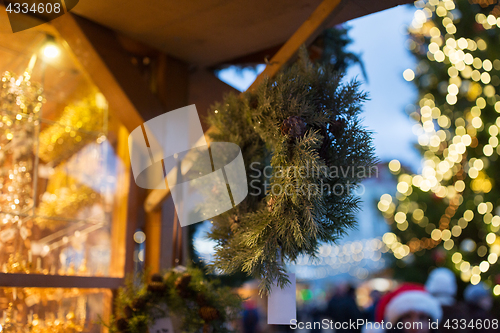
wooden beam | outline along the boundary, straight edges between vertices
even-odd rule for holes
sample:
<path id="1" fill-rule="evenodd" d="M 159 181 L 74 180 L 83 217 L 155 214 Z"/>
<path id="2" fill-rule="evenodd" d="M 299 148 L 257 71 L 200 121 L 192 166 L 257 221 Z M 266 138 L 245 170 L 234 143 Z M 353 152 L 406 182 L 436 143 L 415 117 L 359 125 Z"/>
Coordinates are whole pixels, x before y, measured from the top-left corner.
<path id="1" fill-rule="evenodd" d="M 258 64 L 265 64 L 266 60 L 270 59 L 280 50 L 284 43 L 279 43 L 281 44 L 262 50 L 260 50 L 251 54 L 229 60 L 222 63 L 213 67 L 214 69 L 218 69 L 223 68 L 229 65 L 250 66 Z"/>
<path id="2" fill-rule="evenodd" d="M 328 18 L 341 2 L 341 0 L 324 0 L 310 16 L 280 49 L 273 57 L 265 69 L 256 79 L 249 89 L 250 90 L 254 89 L 267 77 L 274 77 L 281 69 L 296 53 L 301 46 L 308 41 L 321 29 Z M 150 212 L 158 208 L 161 204 L 170 194 L 170 188 L 159 190 L 152 190 L 149 194 L 144 204 L 144 208 L 146 212 Z M 207 142 L 209 138 L 208 135 L 205 135 Z M 206 133 L 213 129 L 208 129 Z"/>
<path id="3" fill-rule="evenodd" d="M 324 0 L 310 16 L 270 60 L 265 69 L 256 79 L 249 88 L 250 91 L 259 86 L 266 77 L 274 77 L 281 69 L 296 53 L 299 49 L 301 45 L 305 44 L 313 35 L 321 29 L 328 18 L 341 2 L 341 0 Z"/>
<path id="4" fill-rule="evenodd" d="M 130 132 L 147 121 L 168 111 L 162 105 L 159 100 L 150 90 L 147 84 L 142 78 L 138 69 L 133 66 L 131 59 L 121 46 L 119 41 L 113 31 L 98 25 L 78 16 L 69 13 L 52 21 L 52 25 L 56 28 L 62 38 L 61 42 L 67 43 L 68 48 L 90 77 L 93 82 L 105 96 L 109 103 L 111 109 Z"/>
<path id="5" fill-rule="evenodd" d="M 124 279 L 120 278 L 95 277 L 83 276 L 69 276 L 53 275 L 31 274 L 22 274 L 0 273 L 0 285 L 3 287 L 22 287 L 45 288 L 79 288 L 92 289 L 96 288 L 101 289 L 117 289 L 123 285 Z"/>

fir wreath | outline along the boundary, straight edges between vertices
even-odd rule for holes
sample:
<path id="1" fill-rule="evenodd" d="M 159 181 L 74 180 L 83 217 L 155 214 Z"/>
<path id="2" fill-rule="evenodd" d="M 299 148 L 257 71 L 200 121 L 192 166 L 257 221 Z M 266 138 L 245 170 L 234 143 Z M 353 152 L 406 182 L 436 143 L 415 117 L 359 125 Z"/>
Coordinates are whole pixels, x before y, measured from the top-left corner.
<path id="1" fill-rule="evenodd" d="M 192 333 L 197 332 L 229 333 L 233 331 L 228 324 L 238 319 L 242 309 L 242 299 L 228 287 L 221 286 L 219 281 L 207 279 L 203 271 L 196 268 L 187 268 L 179 267 L 171 269 L 163 276 L 159 274 L 153 274 L 148 284 L 143 275 L 139 284 L 132 278 L 128 278 L 126 286 L 120 289 L 116 301 L 117 317 L 112 318 L 110 325 L 105 325 L 111 333 L 147 333 L 149 326 L 159 319 L 166 316 L 180 320 L 179 327 L 182 332 Z"/>
<path id="2" fill-rule="evenodd" d="M 213 129 L 210 134 L 212 141 L 233 142 L 241 148 L 247 172 L 249 194 L 243 202 L 231 210 L 214 218 L 209 237 L 217 242 L 215 258 L 211 265 L 213 270 L 226 274 L 232 274 L 242 271 L 253 277 L 261 280 L 260 292 L 267 295 L 276 281 L 281 288 L 289 282 L 286 273 L 286 261 L 295 261 L 301 253 L 314 257 L 321 242 L 335 242 L 356 224 L 354 217 L 360 203 L 355 189 L 376 164 L 371 133 L 360 124 L 361 104 L 367 99 L 367 95 L 359 90 L 359 82 L 342 83 L 343 74 L 334 71 L 331 65 L 312 64 L 309 60 L 304 50 L 298 61 L 272 79 L 265 80 L 256 90 L 238 95 L 228 94 L 222 103 L 214 104 L 206 119 Z"/>

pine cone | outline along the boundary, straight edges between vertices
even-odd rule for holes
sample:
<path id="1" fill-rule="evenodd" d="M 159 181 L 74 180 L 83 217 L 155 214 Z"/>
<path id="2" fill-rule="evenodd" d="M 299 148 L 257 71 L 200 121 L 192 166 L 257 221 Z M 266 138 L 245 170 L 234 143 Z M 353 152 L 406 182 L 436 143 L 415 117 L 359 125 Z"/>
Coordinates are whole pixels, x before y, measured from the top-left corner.
<path id="1" fill-rule="evenodd" d="M 250 97 L 249 101 L 249 105 L 252 109 L 256 109 L 258 106 L 258 97 L 254 94 Z"/>
<path id="2" fill-rule="evenodd" d="M 117 320 L 116 325 L 117 329 L 121 332 L 125 332 L 128 331 L 128 327 L 129 327 L 128 321 L 124 318 L 121 318 Z"/>
<path id="3" fill-rule="evenodd" d="M 335 136 L 339 136 L 343 131 L 346 125 L 345 120 L 341 118 L 338 120 L 332 121 L 330 125 L 330 132 Z"/>
<path id="4" fill-rule="evenodd" d="M 205 306 L 207 304 L 207 300 L 204 294 L 203 293 L 199 293 L 196 298 L 196 300 L 197 304 L 201 307 Z"/>
<path id="5" fill-rule="evenodd" d="M 132 308 L 137 311 L 141 311 L 145 309 L 148 301 L 146 297 L 142 296 L 133 301 L 132 304 Z"/>
<path id="6" fill-rule="evenodd" d="M 236 232 L 239 227 L 239 221 L 238 216 L 234 215 L 236 216 L 231 217 L 230 220 L 230 228 L 233 233 Z"/>
<path id="7" fill-rule="evenodd" d="M 160 274 L 156 273 L 157 274 L 153 274 L 151 278 L 151 281 L 154 282 L 163 282 L 163 278 Z"/>
<path id="8" fill-rule="evenodd" d="M 150 292 L 154 294 L 162 294 L 166 291 L 166 287 L 163 282 L 160 282 L 154 281 L 150 283 L 149 282 L 147 289 Z"/>
<path id="9" fill-rule="evenodd" d="M 281 131 L 283 135 L 287 135 L 291 138 L 295 139 L 301 137 L 305 134 L 306 128 L 306 124 L 303 118 L 299 116 L 291 116 L 284 120 L 281 126 Z"/>
<path id="10" fill-rule="evenodd" d="M 203 306 L 198 311 L 200 316 L 203 320 L 207 322 L 212 321 L 218 319 L 220 315 L 219 314 L 218 310 L 213 307 L 207 306 Z"/>
<path id="11" fill-rule="evenodd" d="M 130 306 L 126 306 L 124 309 L 125 318 L 129 319 L 133 316 L 134 312 L 134 311 Z"/>
<path id="12" fill-rule="evenodd" d="M 187 298 L 191 296 L 191 291 L 189 287 L 189 283 L 191 282 L 192 277 L 189 273 L 185 273 L 181 276 L 176 279 L 175 283 L 175 287 L 180 296 L 184 298 Z"/>

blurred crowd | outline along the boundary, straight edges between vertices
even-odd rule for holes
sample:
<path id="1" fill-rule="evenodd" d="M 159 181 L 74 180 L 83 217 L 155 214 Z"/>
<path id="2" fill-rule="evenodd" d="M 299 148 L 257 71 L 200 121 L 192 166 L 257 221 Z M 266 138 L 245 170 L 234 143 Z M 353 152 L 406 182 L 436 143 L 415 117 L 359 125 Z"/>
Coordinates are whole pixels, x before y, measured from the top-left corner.
<path id="1" fill-rule="evenodd" d="M 425 285 L 414 283 L 407 283 L 399 284 L 395 289 L 383 293 L 377 290 L 372 290 L 370 294 L 371 301 L 369 306 L 362 308 L 357 305 L 356 290 L 353 286 L 345 284 L 337 286 L 324 304 L 316 304 L 312 302 L 298 309 L 296 325 L 284 326 L 273 326 L 260 323 L 265 320 L 253 301 L 247 302 L 243 315 L 242 330 L 245 333 L 282 332 L 334 332 L 357 333 L 379 333 L 390 332 L 413 333 L 457 332 L 472 333 L 495 332 L 500 331 L 500 324 L 497 311 L 494 307 L 494 301 L 491 290 L 483 283 L 468 285 L 462 293 L 458 292 L 457 282 L 455 274 L 446 268 L 437 268 L 431 272 Z"/>

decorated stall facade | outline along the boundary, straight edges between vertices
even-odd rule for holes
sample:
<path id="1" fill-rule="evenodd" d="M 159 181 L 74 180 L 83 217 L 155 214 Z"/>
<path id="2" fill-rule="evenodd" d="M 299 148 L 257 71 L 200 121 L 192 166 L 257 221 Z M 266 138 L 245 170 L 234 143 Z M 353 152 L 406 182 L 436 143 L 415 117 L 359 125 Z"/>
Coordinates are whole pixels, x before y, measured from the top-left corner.
<path id="1" fill-rule="evenodd" d="M 309 102 L 307 96 L 280 115 L 266 114 L 264 91 L 278 72 L 293 59 L 301 45 L 309 43 L 324 27 L 401 3 L 397 1 L 388 1 L 379 7 L 363 7 L 347 2 L 325 0 L 305 2 L 311 9 L 306 11 L 294 6 L 288 16 L 298 22 L 276 31 L 272 40 L 267 36 L 243 51 L 237 42 L 228 42 L 228 50 L 216 52 L 216 41 L 212 40 L 201 58 L 196 37 L 181 39 L 183 48 L 161 47 L 160 40 L 167 42 L 171 35 L 139 37 L 138 30 L 127 31 L 110 18 L 93 16 L 85 4 L 76 13 L 99 23 L 109 18 L 110 26 L 120 34 L 79 16 L 67 14 L 50 23 L 12 34 L 6 20 L 1 19 L 0 52 L 0 117 L 0 307 L 3 331 L 64 332 L 90 332 L 121 331 L 123 327 L 102 325 L 110 322 L 110 315 L 115 311 L 122 324 L 133 317 L 125 308 L 112 311 L 113 292 L 123 285 L 127 275 L 146 266 L 152 274 L 187 262 L 187 232 L 178 225 L 169 190 L 147 191 L 136 186 L 131 175 L 128 142 L 128 134 L 146 121 L 171 110 L 195 103 L 200 113 L 205 114 L 211 104 L 233 89 L 219 81 L 209 70 L 230 63 L 256 63 L 271 55 L 269 65 L 247 94 L 235 103 L 249 102 L 243 110 L 260 114 L 263 118 L 284 118 L 276 128 L 267 127 L 252 134 L 268 139 L 274 150 L 293 155 L 312 149 L 311 161 L 330 161 L 336 158 L 329 149 L 340 132 L 356 133 L 359 147 L 367 150 L 358 163 L 368 167 L 373 162 L 368 140 L 356 126 L 357 103 L 364 98 L 354 87 L 345 87 L 344 121 L 337 111 L 319 115 L 314 107 L 307 112 L 302 107 Z M 343 231 L 318 224 L 320 220 L 334 218 L 323 214 L 320 204 L 313 213 L 312 226 L 324 230 L 317 234 L 305 228 L 291 240 L 284 235 L 256 244 L 258 252 L 271 243 L 274 257 L 261 258 L 266 265 L 247 266 L 248 258 L 225 259 L 244 245 L 240 238 L 249 236 L 238 226 L 247 224 L 245 212 L 216 220 L 215 233 L 229 229 L 235 234 L 229 239 L 220 238 L 219 268 L 230 272 L 229 266 L 263 280 L 261 291 L 269 293 L 273 281 L 278 278 L 282 287 L 287 284 L 281 260 L 294 258 L 300 253 L 312 253 L 320 240 L 332 240 Z M 253 210 L 270 220 L 275 215 L 292 222 L 295 217 L 278 215 L 285 214 L 283 198 L 261 197 Z M 156 288 L 172 288 L 182 296 L 197 287 L 176 276 L 155 277 Z M 208 323 L 224 317 L 216 306 L 194 297 L 200 309 L 200 327 L 206 329 Z M 210 113 L 210 122 L 201 124 L 224 136 L 224 121 Z M 340 86 L 337 78 L 319 76 L 334 92 Z M 304 64 L 313 74 L 307 84 L 314 86 L 319 70 Z M 302 70 L 297 70 L 277 78 L 285 82 Z M 350 224 L 349 209 L 341 210 L 347 218 L 342 224 Z M 277 104 L 285 90 L 274 91 Z M 253 34 L 257 35 L 264 29 L 256 24 Z M 122 303 L 135 311 L 131 299 Z M 164 300 L 174 302 L 179 299 L 166 296 Z M 269 224 L 273 233 L 281 227 Z M 299 215 L 307 210 L 299 204 Z M 232 112 L 231 107 L 222 107 L 222 111 Z M 282 135 L 277 142 L 271 134 Z M 286 153 L 285 146 L 296 147 Z M 274 269 L 262 269 L 274 263 Z M 258 94 L 253 91 L 263 83 Z M 229 12 L 217 13 L 221 18 Z"/>

